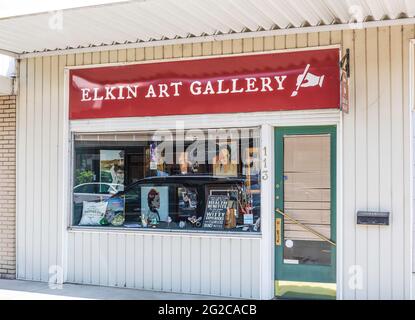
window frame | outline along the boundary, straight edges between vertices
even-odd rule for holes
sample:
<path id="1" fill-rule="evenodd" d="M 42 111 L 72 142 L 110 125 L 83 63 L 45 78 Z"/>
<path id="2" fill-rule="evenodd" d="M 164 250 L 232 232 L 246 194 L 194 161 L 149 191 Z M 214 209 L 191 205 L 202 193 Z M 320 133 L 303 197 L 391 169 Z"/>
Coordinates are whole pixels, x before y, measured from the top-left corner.
<path id="1" fill-rule="evenodd" d="M 184 235 L 195 234 L 201 235 L 205 234 L 210 235 L 227 236 L 225 237 L 262 238 L 262 224 L 263 216 L 262 201 L 260 200 L 261 206 L 259 216 L 261 219 L 261 226 L 259 231 L 243 231 L 227 230 L 191 229 L 183 229 L 173 228 L 169 229 L 157 228 L 135 228 L 108 226 L 84 226 L 74 225 L 73 221 L 74 215 L 74 194 L 73 190 L 74 186 L 75 158 L 75 139 L 76 135 L 81 135 L 85 136 L 92 135 L 97 135 L 116 134 L 112 131 L 99 131 L 83 132 L 73 130 L 75 131 L 70 131 L 69 138 L 69 182 L 70 189 L 68 190 L 70 194 L 68 200 L 69 213 L 67 217 L 67 230 L 80 231 L 105 232 L 128 233 L 143 233 L 166 234 Z M 234 129 L 240 130 L 241 128 L 246 129 L 257 129 L 259 133 L 258 138 L 258 147 L 261 151 L 262 144 L 261 125 L 258 125 L 237 127 L 233 126 L 226 126 L 222 128 L 212 127 L 206 127 L 200 128 L 200 130 L 219 129 L 231 130 Z M 139 129 L 135 130 L 129 130 L 117 132 L 117 134 L 135 134 L 146 133 L 156 131 L 155 129 Z M 262 181 L 261 174 L 259 174 L 260 194 L 262 193 Z M 259 152 L 259 160 L 262 164 L 262 154 Z M 165 128 L 165 130 L 177 130 L 175 129 Z M 125 185 L 124 194 L 127 189 Z"/>

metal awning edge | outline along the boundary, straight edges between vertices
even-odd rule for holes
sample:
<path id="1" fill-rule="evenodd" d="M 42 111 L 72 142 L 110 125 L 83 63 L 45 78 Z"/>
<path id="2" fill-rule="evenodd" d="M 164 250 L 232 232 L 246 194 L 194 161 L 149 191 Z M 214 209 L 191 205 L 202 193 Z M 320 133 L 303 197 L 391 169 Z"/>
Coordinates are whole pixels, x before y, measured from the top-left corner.
<path id="1" fill-rule="evenodd" d="M 2 49 L 0 47 L 0 54 L 8 56 L 15 58 L 18 58 L 19 57 L 19 53 L 13 52 L 8 50 Z"/>
<path id="2" fill-rule="evenodd" d="M 113 44 L 75 48 L 62 49 L 24 53 L 16 53 L 0 49 L 5 54 L 9 53 L 19 59 L 24 59 L 33 57 L 44 56 L 63 55 L 68 54 L 92 52 L 107 50 L 117 50 L 135 48 L 152 47 L 170 45 L 195 43 L 217 41 L 241 39 L 245 38 L 262 37 L 284 35 L 334 31 L 363 29 L 368 28 L 383 27 L 401 25 L 408 25 L 415 24 L 415 18 L 402 18 L 397 19 L 341 24 L 323 25 L 292 28 L 271 30 L 243 32 L 239 33 L 222 34 L 185 38 L 181 38 L 165 40 L 158 40 L 142 42 L 138 42 L 123 44 Z"/>

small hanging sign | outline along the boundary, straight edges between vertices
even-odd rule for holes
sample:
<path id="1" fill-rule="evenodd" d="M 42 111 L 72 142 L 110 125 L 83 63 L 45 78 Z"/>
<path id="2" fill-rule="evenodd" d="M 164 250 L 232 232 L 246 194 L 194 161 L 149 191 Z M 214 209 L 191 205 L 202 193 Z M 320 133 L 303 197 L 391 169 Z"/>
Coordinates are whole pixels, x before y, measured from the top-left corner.
<path id="1" fill-rule="evenodd" d="M 350 63 L 349 65 L 350 57 L 350 49 L 346 49 L 346 53 L 344 57 L 342 58 L 340 63 L 341 75 L 340 74 L 341 79 L 341 83 L 340 87 L 341 91 L 340 96 L 341 99 L 340 108 L 343 112 L 348 113 L 349 111 L 350 104 L 349 95 L 349 89 L 350 67 Z"/>

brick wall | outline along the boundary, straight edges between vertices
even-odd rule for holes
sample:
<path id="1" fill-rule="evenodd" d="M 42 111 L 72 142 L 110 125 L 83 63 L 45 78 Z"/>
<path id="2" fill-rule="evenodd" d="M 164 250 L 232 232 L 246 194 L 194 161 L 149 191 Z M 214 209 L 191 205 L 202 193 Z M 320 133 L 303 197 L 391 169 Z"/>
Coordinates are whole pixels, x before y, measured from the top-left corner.
<path id="1" fill-rule="evenodd" d="M 15 278 L 16 270 L 16 253 L 15 245 L 16 241 L 15 224 L 16 216 L 15 203 L 15 179 L 16 157 L 16 103 L 15 96 L 0 96 L 0 278 Z"/>

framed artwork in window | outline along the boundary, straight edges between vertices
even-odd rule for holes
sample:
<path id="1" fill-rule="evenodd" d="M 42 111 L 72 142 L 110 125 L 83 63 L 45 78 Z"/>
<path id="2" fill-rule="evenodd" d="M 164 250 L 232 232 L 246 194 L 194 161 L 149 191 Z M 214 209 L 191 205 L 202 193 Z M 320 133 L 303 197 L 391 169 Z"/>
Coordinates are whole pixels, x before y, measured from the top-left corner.
<path id="1" fill-rule="evenodd" d="M 156 224 L 161 221 L 168 222 L 169 212 L 168 194 L 169 186 L 152 186 L 146 187 L 142 186 L 141 189 L 141 212 L 143 217 L 145 216 L 149 223 L 154 223 Z"/>

